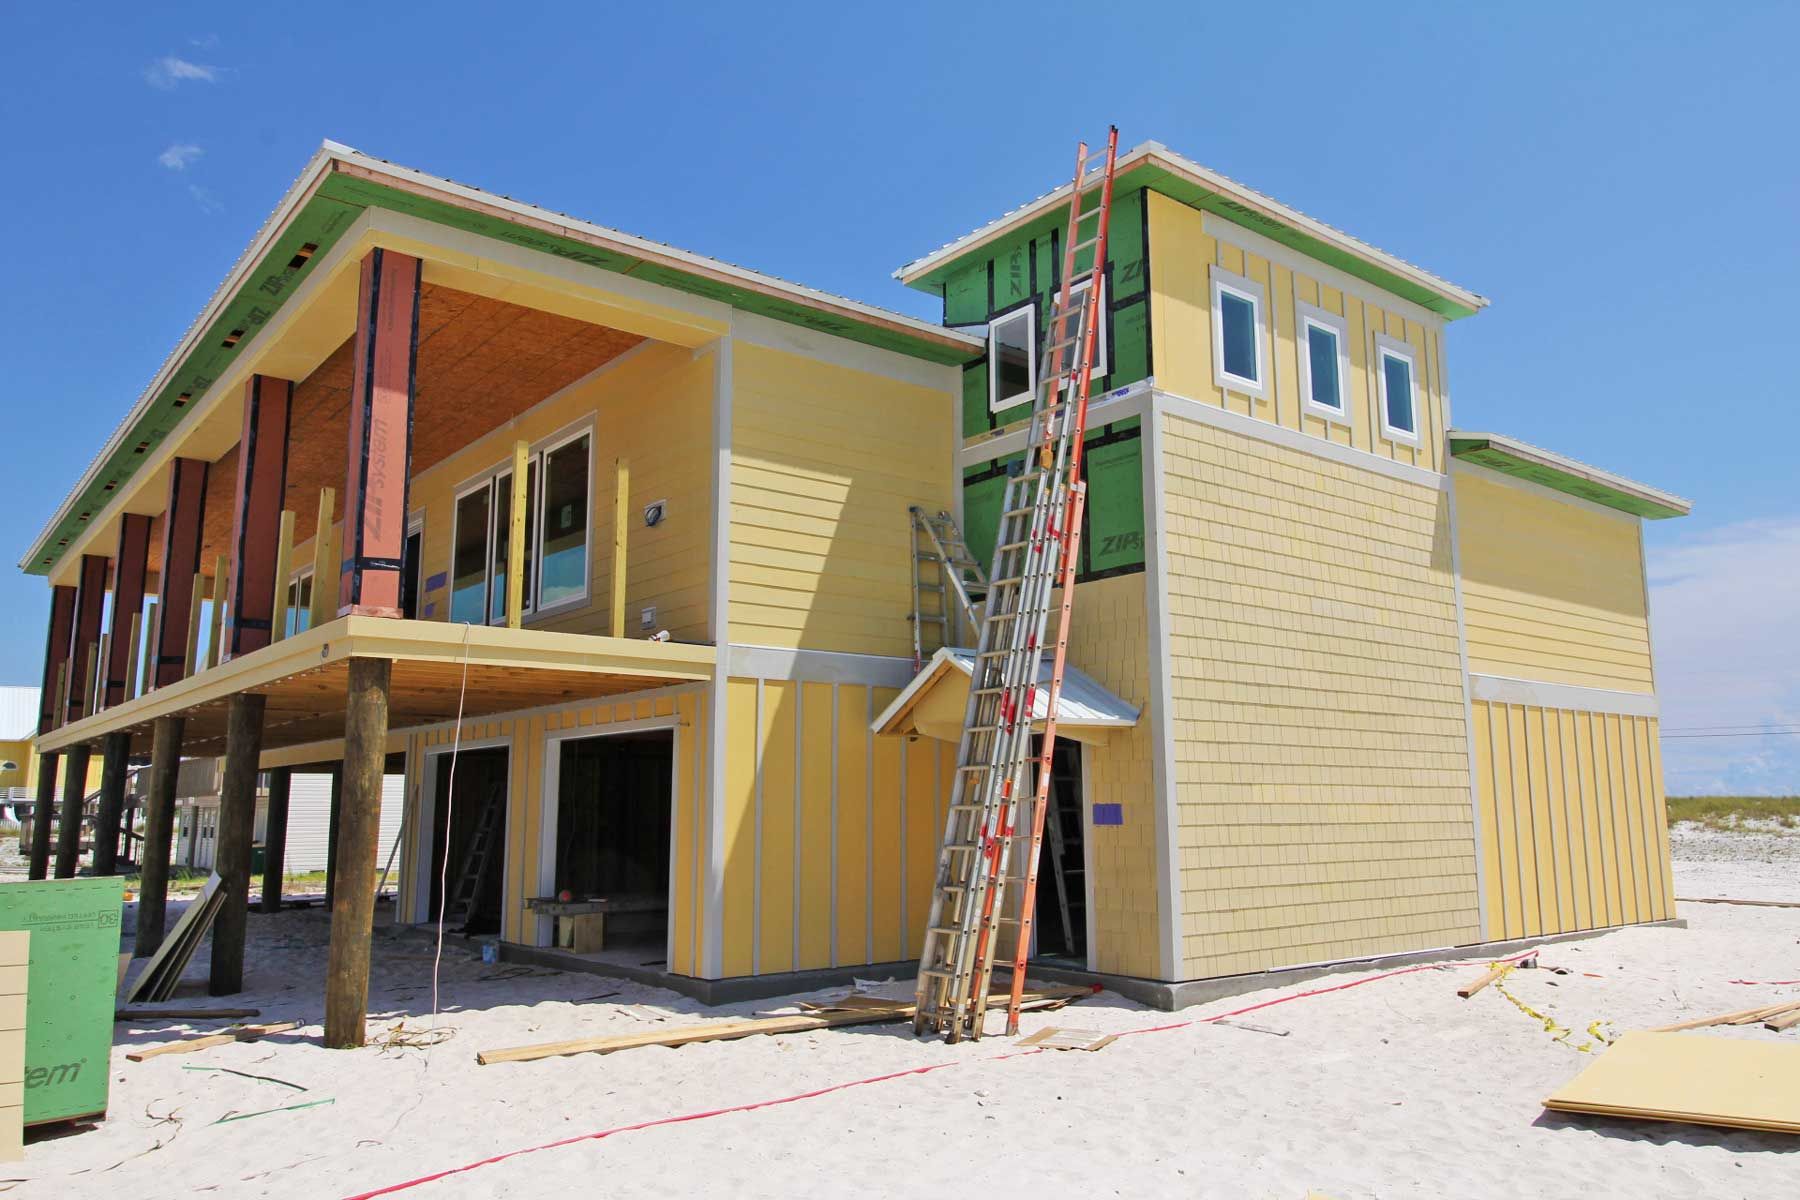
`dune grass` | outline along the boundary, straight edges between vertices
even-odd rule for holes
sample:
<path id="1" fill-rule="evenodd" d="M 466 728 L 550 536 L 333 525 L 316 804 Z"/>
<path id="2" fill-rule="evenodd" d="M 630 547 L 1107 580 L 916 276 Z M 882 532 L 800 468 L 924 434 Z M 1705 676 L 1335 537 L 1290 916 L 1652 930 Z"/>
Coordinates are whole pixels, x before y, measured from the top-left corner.
<path id="1" fill-rule="evenodd" d="M 1744 828 L 1748 822 L 1775 825 L 1785 828 L 1800 828 L 1800 796 L 1773 797 L 1769 796 L 1698 796 L 1680 797 L 1670 796 L 1667 801 L 1667 817 L 1670 825 L 1685 821 L 1695 822 L 1709 829 L 1732 830 Z"/>

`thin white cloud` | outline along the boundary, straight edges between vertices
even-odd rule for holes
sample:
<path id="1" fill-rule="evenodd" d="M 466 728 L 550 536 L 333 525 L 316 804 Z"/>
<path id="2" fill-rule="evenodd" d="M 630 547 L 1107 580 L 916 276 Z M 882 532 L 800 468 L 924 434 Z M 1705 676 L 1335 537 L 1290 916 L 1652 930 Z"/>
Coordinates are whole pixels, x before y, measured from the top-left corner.
<path id="1" fill-rule="evenodd" d="M 218 46 L 220 39 L 216 33 L 208 33 L 203 35 L 193 36 L 188 39 L 190 46 L 201 49 L 208 49 Z"/>
<path id="2" fill-rule="evenodd" d="M 202 147 L 191 143 L 175 143 L 166 148 L 158 157 L 159 164 L 169 170 L 178 171 L 184 170 L 204 153 Z"/>
<path id="3" fill-rule="evenodd" d="M 204 213 L 212 214 L 222 211 L 223 205 L 211 191 L 197 184 L 188 184 L 188 192 Z"/>
<path id="4" fill-rule="evenodd" d="M 1678 737 L 1670 734 L 1772 727 L 1800 728 L 1800 629 L 1795 598 L 1800 592 L 1800 516 L 1729 524 L 1650 552 L 1648 557 L 1658 693 L 1661 701 L 1666 789 L 1672 794 L 1800 794 L 1800 736 Z"/>
<path id="5" fill-rule="evenodd" d="M 153 86 L 163 90 L 171 90 L 184 82 L 216 82 L 221 70 L 213 66 L 195 63 L 174 55 L 167 55 L 156 60 L 144 72 L 146 80 Z"/>

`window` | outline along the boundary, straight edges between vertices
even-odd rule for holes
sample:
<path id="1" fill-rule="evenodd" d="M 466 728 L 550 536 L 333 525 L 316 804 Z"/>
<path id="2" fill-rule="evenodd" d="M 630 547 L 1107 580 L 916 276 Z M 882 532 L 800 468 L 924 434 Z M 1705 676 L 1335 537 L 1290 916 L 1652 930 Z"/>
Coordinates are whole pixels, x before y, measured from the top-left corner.
<path id="1" fill-rule="evenodd" d="M 1350 420 L 1346 392 L 1350 372 L 1348 358 L 1348 332 L 1344 319 L 1323 309 L 1301 303 L 1297 307 L 1301 337 L 1299 348 L 1301 388 L 1307 410 L 1317 415 L 1346 423 Z"/>
<path id="2" fill-rule="evenodd" d="M 1098 310 L 1094 357 L 1090 378 L 1097 379 L 1108 374 L 1110 370 L 1105 286 L 1102 280 Z M 1091 286 L 1091 280 L 1085 279 L 1080 283 L 1072 286 L 1070 292 L 1071 305 L 1081 302 Z M 1071 346 L 1065 352 L 1065 370 L 1075 362 L 1077 347 Z"/>
<path id="3" fill-rule="evenodd" d="M 1380 409 L 1384 436 L 1391 440 L 1417 444 L 1419 437 L 1414 375 L 1414 359 L 1412 350 L 1404 343 L 1380 334 L 1376 334 Z"/>
<path id="4" fill-rule="evenodd" d="M 418 619 L 418 602 L 421 588 L 423 516 L 416 515 L 410 519 L 403 551 L 400 587 L 400 605 L 404 619 Z"/>
<path id="5" fill-rule="evenodd" d="M 1221 388 L 1260 397 L 1265 394 L 1263 355 L 1265 302 L 1262 285 L 1214 267 L 1212 279 L 1214 364 L 1215 381 Z"/>
<path id="6" fill-rule="evenodd" d="M 1036 386 L 1036 306 L 1030 303 L 990 322 L 988 339 L 990 411 L 998 411 L 1034 401 Z"/>
<path id="7" fill-rule="evenodd" d="M 588 596 L 591 434 L 584 431 L 533 451 L 527 464 L 522 610 L 528 614 L 580 602 Z M 458 494 L 453 540 L 450 621 L 460 623 L 500 623 L 505 621 L 510 542 L 513 472 L 509 464 Z"/>
<path id="8" fill-rule="evenodd" d="M 294 576 L 290 581 L 287 591 L 287 612 L 283 637 L 291 637 L 310 628 L 311 607 L 314 587 L 314 570 L 308 567 Z"/>

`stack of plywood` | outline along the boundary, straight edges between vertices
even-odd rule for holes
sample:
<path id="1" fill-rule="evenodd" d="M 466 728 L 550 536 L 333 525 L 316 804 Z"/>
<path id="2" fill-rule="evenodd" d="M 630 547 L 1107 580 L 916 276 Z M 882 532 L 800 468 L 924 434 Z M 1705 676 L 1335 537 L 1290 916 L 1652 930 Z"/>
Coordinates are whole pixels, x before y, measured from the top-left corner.
<path id="1" fill-rule="evenodd" d="M 1712 1037 L 1676 1032 L 1634 1032 L 1625 1035 L 1579 1076 L 1544 1101 L 1553 1110 L 1800 1134 L 1800 1046 L 1776 1044 L 1766 1040 Z"/>
<path id="2" fill-rule="evenodd" d="M 17 1161 L 23 1157 L 23 1112 L 25 1065 L 25 1026 L 30 934 L 25 932 L 0 932 L 0 1161 Z"/>

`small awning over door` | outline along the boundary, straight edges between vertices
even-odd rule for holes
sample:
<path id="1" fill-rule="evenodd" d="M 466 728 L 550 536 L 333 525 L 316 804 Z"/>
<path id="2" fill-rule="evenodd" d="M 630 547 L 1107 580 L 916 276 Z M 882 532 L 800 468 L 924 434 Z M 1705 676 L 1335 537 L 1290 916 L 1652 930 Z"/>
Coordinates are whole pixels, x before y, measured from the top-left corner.
<path id="1" fill-rule="evenodd" d="M 960 739 L 973 669 L 973 650 L 945 648 L 938 650 L 919 673 L 872 724 L 875 734 L 920 735 L 953 742 Z M 1057 708 L 1058 735 L 1091 744 L 1103 744 L 1116 730 L 1137 725 L 1140 711 L 1076 668 L 1065 666 L 1063 686 Z M 1040 729 L 1048 712 L 1048 686 L 1054 663 L 1047 656 L 1039 665 L 1038 686 L 1033 699 L 1033 726 Z"/>

